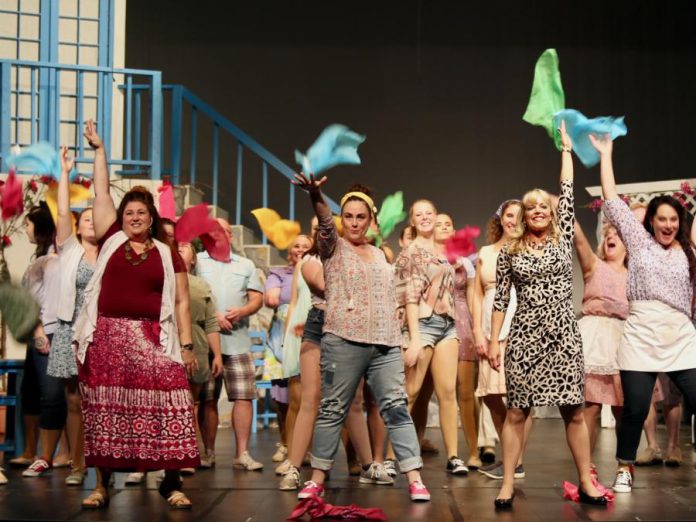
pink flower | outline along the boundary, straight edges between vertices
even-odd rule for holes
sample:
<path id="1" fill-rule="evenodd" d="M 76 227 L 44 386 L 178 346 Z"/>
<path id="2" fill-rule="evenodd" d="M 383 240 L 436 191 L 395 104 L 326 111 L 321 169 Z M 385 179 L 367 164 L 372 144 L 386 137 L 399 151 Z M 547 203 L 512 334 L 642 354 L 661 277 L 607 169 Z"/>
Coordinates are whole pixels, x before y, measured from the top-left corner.
<path id="1" fill-rule="evenodd" d="M 36 181 L 32 179 L 29 183 L 28 185 L 31 192 L 36 193 L 38 190 L 38 185 Z"/>
<path id="2" fill-rule="evenodd" d="M 593 200 L 588 204 L 588 208 L 594 212 L 599 212 L 601 209 L 603 204 L 603 200 L 600 198 L 598 198 Z"/>
<path id="3" fill-rule="evenodd" d="M 683 193 L 690 195 L 696 195 L 696 190 L 687 182 L 685 181 L 681 183 L 680 188 Z"/>
<path id="4" fill-rule="evenodd" d="M 11 246 L 11 240 L 9 236 L 5 235 L 3 235 L 2 238 L 2 245 L 5 246 Z"/>
<path id="5" fill-rule="evenodd" d="M 83 179 L 82 179 L 80 183 L 81 183 L 83 187 L 89 189 L 91 186 L 91 182 L 89 179 L 85 178 Z"/>

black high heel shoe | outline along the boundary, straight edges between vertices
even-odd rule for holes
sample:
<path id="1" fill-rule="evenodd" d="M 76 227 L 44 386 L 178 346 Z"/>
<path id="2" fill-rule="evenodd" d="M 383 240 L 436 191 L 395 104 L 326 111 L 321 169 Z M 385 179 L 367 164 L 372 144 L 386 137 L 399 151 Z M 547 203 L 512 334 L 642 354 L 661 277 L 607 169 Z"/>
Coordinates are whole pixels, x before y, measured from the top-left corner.
<path id="1" fill-rule="evenodd" d="M 581 487 L 578 488 L 579 498 L 580 502 L 586 504 L 590 505 L 605 506 L 607 505 L 607 500 L 604 495 L 598 496 L 591 496 L 586 493 Z"/>
<path id="2" fill-rule="evenodd" d="M 513 505 L 513 501 L 515 497 L 514 491 L 510 498 L 501 499 L 503 498 L 496 498 L 494 501 L 494 505 L 496 510 L 507 510 L 512 509 Z"/>

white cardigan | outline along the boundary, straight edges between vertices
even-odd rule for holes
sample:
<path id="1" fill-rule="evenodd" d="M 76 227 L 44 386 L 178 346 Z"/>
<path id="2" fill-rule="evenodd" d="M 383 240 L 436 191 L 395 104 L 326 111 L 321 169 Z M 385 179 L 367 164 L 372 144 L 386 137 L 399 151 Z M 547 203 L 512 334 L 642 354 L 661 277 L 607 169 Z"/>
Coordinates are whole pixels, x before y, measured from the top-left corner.
<path id="1" fill-rule="evenodd" d="M 85 301 L 73 327 L 74 340 L 77 344 L 77 357 L 80 362 L 84 363 L 88 345 L 92 342 L 98 315 L 98 304 L 102 280 L 108 262 L 117 249 L 128 240 L 128 236 L 122 231 L 118 231 L 105 242 L 98 257 L 94 273 L 85 291 Z M 182 363 L 175 310 L 176 288 L 175 276 L 170 247 L 158 240 L 154 240 L 155 245 L 159 252 L 164 267 L 164 280 L 161 310 L 159 321 L 161 326 L 160 341 L 164 354 L 174 361 Z"/>
<path id="2" fill-rule="evenodd" d="M 57 317 L 61 320 L 69 323 L 73 321 L 76 297 L 76 281 L 78 266 L 85 253 L 84 249 L 74 234 L 71 234 L 62 245 L 58 246 L 60 271 L 61 275 L 60 284 L 60 291 L 58 302 Z"/>

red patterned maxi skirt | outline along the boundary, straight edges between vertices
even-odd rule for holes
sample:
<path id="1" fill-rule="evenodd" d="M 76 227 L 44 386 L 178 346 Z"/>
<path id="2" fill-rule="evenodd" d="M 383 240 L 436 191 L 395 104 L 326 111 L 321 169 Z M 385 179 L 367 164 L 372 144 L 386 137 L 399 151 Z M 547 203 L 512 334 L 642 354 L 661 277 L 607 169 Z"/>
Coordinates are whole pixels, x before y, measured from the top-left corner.
<path id="1" fill-rule="evenodd" d="M 185 369 L 181 364 L 171 360 L 162 353 L 159 339 L 160 325 L 155 321 L 99 316 L 92 343 L 88 349 L 84 364 L 79 366 L 79 377 L 84 424 L 84 447 L 87 466 L 143 471 L 164 469 L 197 468 L 200 462 L 196 439 L 192 401 Z"/>

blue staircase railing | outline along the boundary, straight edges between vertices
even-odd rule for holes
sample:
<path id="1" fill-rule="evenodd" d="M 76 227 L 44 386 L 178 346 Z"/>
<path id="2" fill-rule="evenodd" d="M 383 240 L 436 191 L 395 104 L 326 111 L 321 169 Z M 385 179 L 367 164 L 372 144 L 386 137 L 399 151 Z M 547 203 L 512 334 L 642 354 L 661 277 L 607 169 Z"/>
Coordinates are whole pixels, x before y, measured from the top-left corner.
<path id="1" fill-rule="evenodd" d="M 210 168 L 210 198 L 213 205 L 228 209 L 234 207 L 235 223 L 250 222 L 247 210 L 258 206 L 269 207 L 270 180 L 269 172 L 277 171 L 288 186 L 288 219 L 295 219 L 295 187 L 291 182 L 294 170 L 183 85 L 162 85 L 160 71 L 0 59 L 0 170 L 7 171 L 5 160 L 13 145 L 25 146 L 38 141 L 47 141 L 55 145 L 67 144 L 74 152 L 77 163 L 91 163 L 93 159 L 82 135 L 82 126 L 85 119 L 94 118 L 110 154 L 109 163 L 120 166 L 119 174 L 144 176 L 157 181 L 167 174 L 175 185 L 186 182 L 195 186 L 206 186 L 198 177 L 201 128 L 205 126 L 212 128 L 212 161 L 205 166 Z M 231 139 L 236 145 L 235 179 L 224 179 L 235 184 L 234 201 L 221 205 L 221 182 L 224 169 L 221 159 L 221 151 L 228 155 L 221 142 Z M 112 121 L 114 84 L 123 92 L 123 114 L 115 117 L 123 118 L 123 151 L 120 157 L 112 151 Z M 257 204 L 250 203 L 260 182 L 261 197 Z M 188 175 L 184 176 L 184 151 L 188 148 Z M 339 206 L 333 199 L 326 199 L 333 212 L 339 212 Z"/>
<path id="2" fill-rule="evenodd" d="M 162 91 L 168 95 L 163 97 L 165 120 L 169 121 L 167 147 L 163 147 L 163 155 L 162 174 L 169 176 L 173 184 L 187 183 L 196 186 L 199 155 L 199 132 L 203 121 L 212 128 L 211 198 L 213 206 L 219 206 L 220 191 L 220 143 L 225 138 L 230 138 L 236 143 L 235 216 L 236 223 L 242 223 L 244 207 L 244 178 L 253 168 L 253 163 L 245 161 L 245 153 L 249 152 L 260 167 L 261 187 L 261 197 L 260 206 L 267 207 L 269 200 L 269 170 L 275 170 L 289 181 L 293 180 L 294 170 L 279 159 L 250 136 L 183 85 L 162 85 Z M 126 136 L 132 135 L 137 145 L 137 130 L 141 125 L 142 95 L 149 95 L 150 85 L 119 85 L 125 96 L 127 130 Z M 295 219 L 295 186 L 288 182 L 289 198 L 288 219 Z M 184 169 L 183 152 L 189 146 L 188 180 L 184 180 Z M 327 197 L 327 201 L 333 212 L 339 212 L 339 204 Z M 131 157 L 129 151 L 133 150 L 136 158 L 138 152 L 126 141 L 126 157 Z"/>
<path id="3" fill-rule="evenodd" d="M 161 171 L 162 115 L 161 71 L 133 69 L 117 69 L 108 67 L 62 64 L 55 63 L 0 59 L 0 156 L 3 171 L 8 170 L 4 160 L 13 145 L 25 146 L 38 141 L 47 141 L 57 146 L 63 144 L 67 145 L 73 150 L 77 163 L 91 163 L 94 159 L 85 154 L 89 150 L 82 136 L 84 120 L 93 117 L 110 154 L 112 141 L 111 133 L 113 85 L 117 79 L 126 83 L 143 82 L 149 87 L 149 108 L 147 116 L 147 132 L 137 137 L 146 143 L 147 151 L 136 159 L 127 154 L 123 159 L 113 155 L 109 159 L 110 164 L 122 166 L 122 173 L 145 172 L 153 179 L 159 179 Z"/>

